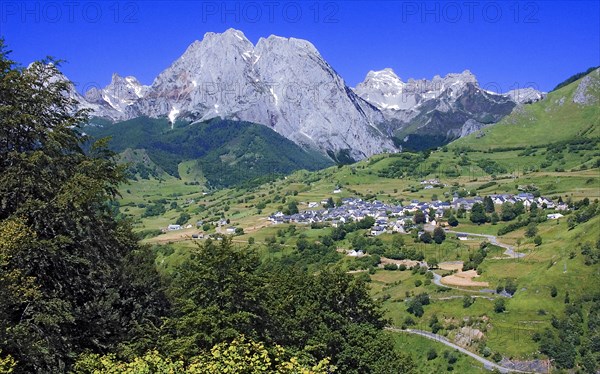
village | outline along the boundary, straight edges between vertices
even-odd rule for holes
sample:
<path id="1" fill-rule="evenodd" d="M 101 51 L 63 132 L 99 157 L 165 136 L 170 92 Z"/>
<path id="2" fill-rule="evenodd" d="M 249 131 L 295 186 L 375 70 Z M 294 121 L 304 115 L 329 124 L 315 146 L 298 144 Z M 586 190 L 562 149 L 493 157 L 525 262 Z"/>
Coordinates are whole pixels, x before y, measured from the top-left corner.
<path id="1" fill-rule="evenodd" d="M 468 212 L 477 203 L 483 203 L 484 198 L 479 196 L 467 198 L 461 198 L 455 193 L 451 202 L 438 200 L 427 202 L 422 202 L 416 199 L 405 205 L 395 205 L 387 204 L 377 200 L 367 201 L 354 197 L 342 198 L 340 206 L 332 207 L 328 206 L 328 198 L 318 202 L 309 202 L 307 205 L 309 209 L 295 214 L 287 215 L 279 211 L 269 216 L 268 220 L 274 224 L 293 223 L 303 224 L 326 223 L 334 227 L 352 221 L 357 222 L 368 216 L 375 219 L 375 223 L 370 230 L 370 235 L 377 236 L 386 233 L 407 233 L 415 226 L 414 217 L 417 212 L 424 213 L 424 223 L 435 226 L 447 210 L 456 211 L 463 209 Z M 531 193 L 520 193 L 516 195 L 510 194 L 499 194 L 489 195 L 495 205 L 522 203 L 525 208 L 529 208 L 534 203 L 543 208 L 563 211 L 568 209 L 567 203 L 556 203 L 548 197 L 536 197 Z M 563 216 L 559 213 L 547 214 L 547 219 L 556 219 Z M 328 208 L 313 210 L 320 205 Z"/>

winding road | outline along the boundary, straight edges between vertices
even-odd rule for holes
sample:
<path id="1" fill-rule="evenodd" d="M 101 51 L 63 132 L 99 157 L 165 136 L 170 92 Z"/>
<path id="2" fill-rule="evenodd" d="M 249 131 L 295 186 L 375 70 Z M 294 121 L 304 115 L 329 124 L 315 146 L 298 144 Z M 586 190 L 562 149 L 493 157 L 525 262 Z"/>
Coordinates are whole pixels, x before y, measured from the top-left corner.
<path id="1" fill-rule="evenodd" d="M 469 236 L 482 237 L 487 239 L 492 244 L 501 247 L 505 249 L 504 255 L 508 256 L 511 258 L 521 258 L 525 256 L 525 253 L 514 252 L 514 247 L 499 241 L 496 236 L 483 234 L 477 234 L 466 232 L 461 232 L 457 231 L 447 230 L 446 233 L 462 234 Z"/>
<path id="2" fill-rule="evenodd" d="M 501 366 L 459 346 L 451 342 L 443 336 L 422 330 L 408 329 L 403 330 L 396 327 L 389 326 L 385 328 L 386 330 L 401 333 L 406 333 L 423 336 L 428 339 L 437 341 L 462 353 L 468 355 L 484 365 L 484 368 L 490 371 L 496 369 L 503 373 L 531 373 L 531 372 L 515 370 Z"/>

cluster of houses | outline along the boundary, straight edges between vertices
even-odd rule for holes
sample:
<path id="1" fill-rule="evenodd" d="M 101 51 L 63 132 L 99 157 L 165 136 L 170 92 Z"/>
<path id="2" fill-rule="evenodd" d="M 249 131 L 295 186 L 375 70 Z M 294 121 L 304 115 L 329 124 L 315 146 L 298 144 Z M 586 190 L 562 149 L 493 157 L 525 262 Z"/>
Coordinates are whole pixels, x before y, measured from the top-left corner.
<path id="1" fill-rule="evenodd" d="M 377 200 L 371 202 L 352 197 L 343 198 L 340 206 L 326 209 L 312 210 L 307 210 L 291 215 L 286 215 L 281 212 L 277 212 L 267 218 L 274 224 L 291 223 L 308 224 L 326 222 L 335 227 L 350 221 L 358 222 L 368 216 L 375 218 L 375 223 L 370 232 L 373 237 L 388 232 L 406 233 L 414 226 L 413 217 L 417 211 L 425 213 L 425 222 L 436 226 L 436 220 L 444 216 L 444 211 L 449 209 L 456 210 L 460 208 L 470 211 L 475 203 L 483 203 L 483 197 L 460 198 L 455 193 L 452 202 L 438 200 L 429 202 L 422 202 L 414 199 L 405 205 L 395 205 L 387 204 Z M 495 205 L 501 205 L 505 203 L 515 203 L 519 201 L 526 207 L 530 207 L 534 202 L 540 207 L 559 210 L 568 210 L 567 204 L 556 204 L 551 199 L 544 197 L 535 197 L 529 193 L 521 193 L 517 195 L 505 194 L 489 195 Z M 320 206 L 315 202 L 308 202 L 308 209 Z M 326 205 L 328 200 L 324 199 L 320 205 Z M 435 213 L 430 219 L 430 213 L 431 209 Z"/>
<path id="2" fill-rule="evenodd" d="M 551 199 L 547 197 L 536 197 L 530 193 L 519 193 L 518 195 L 504 194 L 499 194 L 489 195 L 495 205 L 501 205 L 504 203 L 510 203 L 514 204 L 519 201 L 522 202 L 525 207 L 528 208 L 535 202 L 539 208 L 560 210 L 565 211 L 569 209 L 567 203 L 556 203 Z"/>
<path id="3" fill-rule="evenodd" d="M 414 200 L 407 206 L 387 204 L 377 200 L 371 202 L 356 198 L 342 198 L 342 206 L 318 210 L 308 210 L 292 215 L 285 215 L 280 211 L 268 217 L 270 221 L 276 224 L 285 223 L 294 223 L 307 224 L 323 222 L 327 222 L 334 227 L 352 221 L 359 221 L 368 216 L 375 218 L 375 223 L 371 230 L 371 235 L 376 236 L 389 231 L 405 233 L 413 224 L 412 216 L 418 211 L 428 213 L 430 209 L 436 210 L 436 216 L 441 217 L 445 209 L 449 209 L 453 207 L 451 203 L 439 201 L 435 201 L 427 203 Z M 317 203 L 308 203 L 309 208 L 317 207 Z M 429 222 L 429 215 L 425 214 L 426 222 Z M 326 204 L 328 200 L 322 200 L 322 205 Z"/>

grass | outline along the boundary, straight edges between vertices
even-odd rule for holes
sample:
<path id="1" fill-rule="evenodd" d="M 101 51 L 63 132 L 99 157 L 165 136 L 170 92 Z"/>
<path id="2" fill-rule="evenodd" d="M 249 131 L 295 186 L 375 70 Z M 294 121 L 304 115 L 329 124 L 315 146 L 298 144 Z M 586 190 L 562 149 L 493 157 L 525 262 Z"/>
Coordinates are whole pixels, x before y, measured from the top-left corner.
<path id="1" fill-rule="evenodd" d="M 600 129 L 597 125 L 600 114 L 600 108 L 596 105 L 583 106 L 573 102 L 573 95 L 581 80 L 579 80 L 548 94 L 546 99 L 533 105 L 528 105 L 506 117 L 497 124 L 485 129 L 479 134 L 474 134 L 456 141 L 452 146 L 468 146 L 475 149 L 484 150 L 506 144 L 513 146 L 520 146 L 524 147 L 549 143 L 583 135 L 590 137 L 600 136 Z M 598 80 L 598 74 L 589 74 L 593 79 Z M 592 95 L 598 97 L 597 89 Z"/>
<path id="2" fill-rule="evenodd" d="M 421 374 L 425 374 L 447 372 L 450 365 L 454 372 L 468 374 L 484 373 L 488 372 L 482 364 L 468 356 L 461 354 L 457 354 L 457 361 L 453 364 L 449 364 L 447 360 L 443 357 L 443 352 L 452 350 L 441 343 L 433 341 L 423 337 L 404 333 L 396 333 L 388 332 L 394 339 L 396 349 L 412 355 L 417 367 L 417 373 Z M 432 360 L 427 360 L 427 354 L 431 349 L 435 350 L 437 354 L 436 358 Z"/>
<path id="3" fill-rule="evenodd" d="M 135 230 L 161 229 L 174 222 L 183 211 L 191 215 L 190 223 L 223 217 L 229 219 L 232 225 L 245 228 L 246 234 L 234 238 L 236 245 L 246 246 L 250 237 L 254 238 L 256 249 L 263 258 L 276 258 L 293 250 L 301 233 L 312 241 L 330 233 L 331 228 L 313 229 L 306 225 L 296 225 L 296 234 L 292 236 L 287 233 L 289 225 L 263 226 L 268 215 L 284 208 L 290 199 L 297 200 L 302 211 L 310 201 L 318 202 L 327 197 L 340 198 L 353 196 L 374 198 L 387 202 L 440 199 L 451 199 L 455 190 L 475 191 L 481 195 L 496 193 L 519 193 L 518 186 L 535 185 L 543 195 L 562 199 L 600 198 L 600 175 L 597 169 L 579 170 L 581 165 L 600 154 L 598 149 L 564 154 L 564 172 L 553 171 L 558 163 L 540 171 L 523 173 L 523 169 L 547 160 L 542 147 L 529 156 L 519 156 L 520 151 L 496 151 L 488 154 L 486 145 L 477 150 L 465 152 L 472 165 L 461 167 L 451 145 L 448 152 L 434 151 L 421 167 L 427 169 L 432 162 L 440 162 L 439 170 L 458 168 L 461 174 L 451 178 L 435 172 L 425 177 L 383 178 L 376 176 L 394 161 L 393 156 L 379 155 L 352 165 L 333 167 L 313 172 L 297 171 L 275 181 L 252 188 L 236 188 L 208 191 L 201 185 L 189 185 L 191 181 L 202 180 L 202 175 L 192 173 L 193 167 L 184 162 L 178 166 L 183 179 L 162 175 L 160 179 L 138 180 L 122 187 L 121 212 L 133 221 Z M 518 250 L 528 254 L 523 260 L 496 259 L 504 250 L 494 247 L 480 266 L 481 277 L 477 279 L 488 282 L 493 290 L 507 278 L 514 279 L 519 289 L 507 303 L 507 312 L 498 314 L 493 312 L 493 301 L 478 297 L 468 309 L 463 307 L 463 297 L 477 295 L 467 291 L 443 289 L 433 284 L 425 284 L 426 276 L 410 272 L 377 270 L 371 277 L 371 296 L 381 301 L 387 317 L 394 325 L 401 326 L 408 316 L 406 299 L 423 292 L 430 294 L 431 304 L 424 307 L 425 315 L 420 318 L 412 317 L 421 329 L 429 330 L 428 321 L 434 314 L 445 321 L 441 332 L 453 340 L 461 324 L 471 321 L 485 333 L 487 347 L 507 357 L 529 359 L 538 357 L 538 346 L 530 337 L 550 325 L 551 315 L 560 315 L 564 309 L 564 296 L 568 290 L 572 300 L 588 291 L 592 285 L 600 283 L 598 268 L 584 265 L 582 255 L 577 252 L 577 244 L 587 241 L 595 243 L 600 233 L 600 217 L 596 218 L 569 231 L 565 219 L 538 224 L 543 243 L 538 247 L 524 237 L 524 227 L 499 238 L 503 243 L 518 246 Z M 479 247 L 482 237 L 460 242 L 450 233 L 442 245 L 415 243 L 410 236 L 404 236 L 406 245 L 423 252 L 426 260 L 450 261 L 467 260 L 470 252 Z M 447 363 L 442 357 L 429 361 L 423 356 L 429 348 L 439 345 L 424 338 L 394 334 L 400 349 L 413 353 L 422 373 L 447 371 Z M 163 272 L 172 272 L 186 259 L 194 245 L 192 239 L 154 247 L 158 254 L 157 264 Z M 494 235 L 507 223 L 475 225 L 467 219 L 460 219 L 460 224 L 453 230 Z M 477 160 L 490 158 L 510 170 L 510 175 L 492 177 L 476 166 Z M 143 204 L 153 203 L 164 198 L 166 213 L 160 216 L 140 218 L 144 211 Z M 453 370 L 463 373 L 481 372 L 481 368 L 462 355 Z M 283 240 L 282 251 L 270 254 L 263 245 L 268 236 Z M 423 178 L 437 178 L 446 186 L 425 190 L 420 183 Z M 345 256 L 339 263 L 347 269 L 357 260 Z M 351 248 L 347 239 L 336 244 L 338 248 Z M 558 297 L 549 296 L 552 284 L 558 288 Z M 380 239 L 386 243 L 392 241 L 393 235 L 381 235 Z M 333 188 L 342 186 L 342 193 L 333 195 Z M 161 239 L 161 235 L 143 242 L 153 243 Z M 279 229 L 287 232 L 283 238 L 277 236 Z M 569 258 L 572 250 L 576 252 L 574 258 Z M 177 208 L 170 208 L 173 202 L 177 203 Z M 475 343 L 471 350 L 478 351 Z M 423 283 L 417 287 L 415 280 Z M 257 206 L 264 204 L 260 212 Z"/>

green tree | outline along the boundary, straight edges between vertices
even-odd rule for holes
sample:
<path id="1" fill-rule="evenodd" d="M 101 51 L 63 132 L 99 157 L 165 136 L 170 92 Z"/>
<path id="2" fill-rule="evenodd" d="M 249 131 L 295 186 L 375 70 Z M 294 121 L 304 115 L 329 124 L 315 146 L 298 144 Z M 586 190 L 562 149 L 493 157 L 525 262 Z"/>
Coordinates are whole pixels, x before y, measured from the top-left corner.
<path id="1" fill-rule="evenodd" d="M 542 237 L 539 235 L 537 235 L 534 239 L 534 243 L 536 246 L 540 246 L 542 243 Z"/>
<path id="2" fill-rule="evenodd" d="M 459 223 L 458 219 L 453 215 L 451 215 L 448 219 L 448 224 L 452 227 L 456 227 Z"/>
<path id="3" fill-rule="evenodd" d="M 428 232 L 423 232 L 425 233 L 421 234 L 420 239 L 421 242 L 428 244 L 432 242 L 432 237 L 430 233 Z"/>
<path id="4" fill-rule="evenodd" d="M 230 342 L 219 343 L 203 354 L 193 356 L 187 364 L 180 360 L 165 357 L 155 350 L 150 351 L 127 362 L 116 359 L 115 355 L 101 356 L 97 354 L 90 354 L 82 355 L 78 360 L 75 367 L 77 373 L 86 374 L 96 374 L 113 373 L 128 374 L 151 373 L 197 374 L 254 373 L 295 374 L 303 373 L 308 374 L 325 374 L 335 372 L 335 367 L 330 365 L 326 358 L 315 364 L 301 364 L 299 358 L 291 356 L 282 346 L 267 347 L 262 343 L 249 340 L 242 336 Z"/>
<path id="5" fill-rule="evenodd" d="M 446 235 L 444 229 L 438 226 L 434 229 L 433 234 L 433 240 L 436 242 L 434 243 L 440 244 L 446 239 Z"/>
<path id="6" fill-rule="evenodd" d="M 292 214 L 296 214 L 299 212 L 298 209 L 298 205 L 296 201 L 295 200 L 291 200 L 288 204 L 288 210 L 290 215 Z"/>
<path id="7" fill-rule="evenodd" d="M 414 223 L 417 224 L 423 224 L 426 222 L 426 218 L 425 214 L 421 211 L 417 211 L 414 216 L 413 219 Z"/>
<path id="8" fill-rule="evenodd" d="M 270 337 L 283 346 L 301 350 L 317 360 L 329 357 L 340 373 L 391 373 L 409 371 L 414 366 L 411 359 L 393 350 L 393 341 L 382 330 L 386 323 L 381 310 L 373 301 L 368 292 L 364 278 L 355 278 L 339 268 L 326 268 L 315 275 L 294 267 L 288 268 L 283 271 L 278 271 L 268 278 L 266 289 L 270 291 L 266 299 L 269 316 L 265 319 Z"/>
<path id="9" fill-rule="evenodd" d="M 361 220 L 356 223 L 356 227 L 359 229 L 369 229 L 375 224 L 375 220 L 374 218 L 370 216 L 366 216 Z"/>
<path id="10" fill-rule="evenodd" d="M 184 212 L 182 212 L 176 221 L 176 224 L 179 225 L 183 225 L 188 222 L 191 217 L 188 213 Z"/>
<path id="11" fill-rule="evenodd" d="M 57 61 L 36 62 L 24 70 L 9 60 L 2 41 L 0 42 L 0 231 L 6 232 L 16 221 L 22 232 L 28 233 L 27 243 L 9 238 L 4 239 L 9 256 L 5 256 L 1 277 L 21 286 L 17 290 L 5 289 L 6 280 L 0 280 L 0 297 L 16 293 L 19 297 L 0 300 L 1 309 L 9 307 L 10 313 L 1 316 L 0 349 L 17 361 L 16 372 L 62 372 L 70 368 L 76 355 L 83 351 L 102 352 L 113 350 L 120 344 L 127 345 L 130 350 L 146 349 L 149 341 L 145 336 L 155 333 L 165 310 L 165 301 L 160 292 L 161 286 L 153 264 L 153 253 L 137 244 L 137 239 L 126 222 L 115 222 L 110 203 L 117 195 L 118 185 L 125 181 L 125 168 L 117 165 L 113 153 L 107 150 L 105 140 L 91 144 L 79 127 L 87 121 L 86 111 L 77 110 L 77 103 L 68 95 L 73 86 L 60 74 Z"/>
<path id="12" fill-rule="evenodd" d="M 327 209 L 330 209 L 335 207 L 335 205 L 334 201 L 332 197 L 330 197 L 327 199 L 327 203 L 323 206 Z"/>
<path id="13" fill-rule="evenodd" d="M 535 237 L 538 232 L 537 224 L 534 222 L 532 222 L 528 224 L 528 225 L 525 232 L 525 236 L 530 238 L 531 237 Z"/>
<path id="14" fill-rule="evenodd" d="M 492 225 L 496 225 L 497 223 L 500 219 L 497 213 L 498 212 L 493 212 L 491 216 L 491 221 Z"/>
<path id="15" fill-rule="evenodd" d="M 529 209 L 530 213 L 531 216 L 533 217 L 537 216 L 539 208 L 538 207 L 537 203 L 533 202 L 532 202 Z"/>
<path id="16" fill-rule="evenodd" d="M 524 205 L 522 201 L 518 201 L 514 204 L 513 209 L 513 211 L 516 216 L 518 216 L 524 213 L 525 213 L 525 209 Z"/>
<path id="17" fill-rule="evenodd" d="M 346 232 L 342 226 L 338 226 L 338 227 L 333 228 L 331 235 L 332 239 L 336 241 L 339 241 L 344 239 L 346 235 Z"/>
<path id="18" fill-rule="evenodd" d="M 490 196 L 485 196 L 483 202 L 485 208 L 485 212 L 488 213 L 494 213 L 495 211 L 495 207 L 493 201 Z"/>
<path id="19" fill-rule="evenodd" d="M 463 308 L 468 308 L 473 304 L 475 300 L 473 297 L 466 295 L 463 298 Z"/>
<path id="20" fill-rule="evenodd" d="M 180 355 L 184 357 L 192 357 L 199 348 L 207 349 L 218 343 L 233 339 L 241 334 L 253 339 L 262 336 L 262 318 L 266 313 L 262 305 L 256 301 L 266 297 L 262 285 L 263 280 L 257 272 L 260 262 L 255 252 L 233 248 L 231 237 L 222 237 L 220 241 L 208 240 L 203 243 L 197 243 L 197 247 L 192 252 L 191 258 L 179 268 L 172 281 L 170 292 L 174 312 L 173 317 L 166 322 L 165 330 L 168 334 L 165 338 L 164 348 L 171 355 Z"/>
<path id="21" fill-rule="evenodd" d="M 516 215 L 513 209 L 513 204 L 506 202 L 502 204 L 501 209 L 501 217 L 502 221 L 508 221 L 513 220 L 516 216 Z"/>
<path id="22" fill-rule="evenodd" d="M 486 222 L 488 218 L 485 213 L 484 207 L 483 204 L 479 203 L 475 203 L 472 208 L 470 218 L 471 222 L 478 224 L 482 224 Z"/>
<path id="23" fill-rule="evenodd" d="M 409 303 L 408 306 L 407 311 L 417 317 L 421 317 L 424 313 L 423 305 L 422 305 L 420 301 L 416 299 L 412 299 Z"/>
<path id="24" fill-rule="evenodd" d="M 505 311 L 506 309 L 505 299 L 501 297 L 499 297 L 494 303 L 494 311 L 497 313 L 501 313 Z"/>

